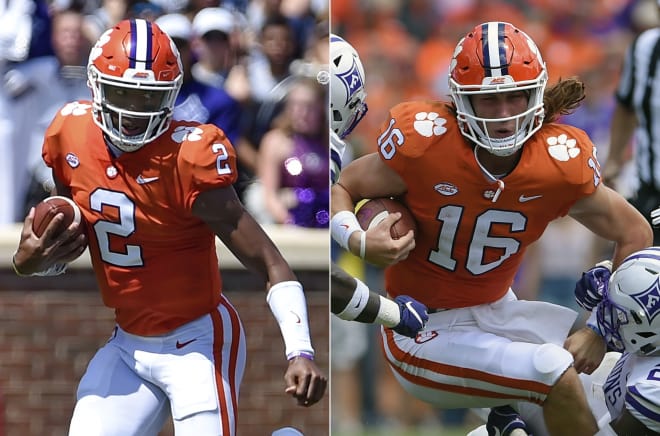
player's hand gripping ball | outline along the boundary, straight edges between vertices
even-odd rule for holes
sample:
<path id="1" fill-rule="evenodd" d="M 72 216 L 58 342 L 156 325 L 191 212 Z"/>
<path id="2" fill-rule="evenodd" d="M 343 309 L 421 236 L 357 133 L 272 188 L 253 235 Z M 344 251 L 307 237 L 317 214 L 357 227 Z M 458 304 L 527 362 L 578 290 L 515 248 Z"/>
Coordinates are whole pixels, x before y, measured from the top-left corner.
<path id="1" fill-rule="evenodd" d="M 357 219 L 363 229 L 367 230 L 377 225 L 391 213 L 397 212 L 401 212 L 401 218 L 391 227 L 390 232 L 393 239 L 399 239 L 412 230 L 417 233 L 417 224 L 410 210 L 402 203 L 391 198 L 384 197 L 382 198 L 376 198 L 368 200 L 361 205 L 356 214 Z"/>
<path id="2" fill-rule="evenodd" d="M 34 233 L 39 237 L 41 237 L 51 220 L 59 213 L 63 213 L 64 218 L 58 232 L 63 232 L 74 222 L 80 223 L 82 219 L 82 215 L 78 206 L 69 198 L 61 196 L 53 196 L 45 199 L 35 206 L 35 213 L 32 225 Z M 83 226 L 79 226 L 80 234 L 83 230 Z"/>

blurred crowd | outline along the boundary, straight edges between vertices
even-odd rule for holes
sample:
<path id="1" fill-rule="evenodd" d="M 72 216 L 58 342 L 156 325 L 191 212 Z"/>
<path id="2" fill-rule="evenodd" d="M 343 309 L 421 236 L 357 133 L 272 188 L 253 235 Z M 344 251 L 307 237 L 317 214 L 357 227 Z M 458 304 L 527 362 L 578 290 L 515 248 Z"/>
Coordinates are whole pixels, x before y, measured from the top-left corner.
<path id="1" fill-rule="evenodd" d="M 582 2 L 560 0 L 332 0 L 331 29 L 351 43 L 358 51 L 365 69 L 368 113 L 349 137 L 350 153 L 354 157 L 376 151 L 376 140 L 380 125 L 387 120 L 389 108 L 402 101 L 424 99 L 449 100 L 447 75 L 450 61 L 458 40 L 477 24 L 487 21 L 508 21 L 528 33 L 537 44 L 547 65 L 550 85 L 560 78 L 575 76 L 585 83 L 586 97 L 578 110 L 560 120 L 585 130 L 598 148 L 598 156 L 602 166 L 607 158 L 610 122 L 615 102 L 614 95 L 625 50 L 638 32 L 660 25 L 656 0 L 602 0 Z M 332 343 L 333 429 L 339 430 L 338 434 L 360 434 L 361 429 L 432 429 L 437 433 L 444 426 L 463 426 L 474 417 L 465 410 L 444 411 L 435 410 L 409 396 L 395 383 L 389 370 L 383 363 L 375 326 L 346 322 L 332 317 Z M 542 238 L 527 251 L 524 265 L 513 288 L 521 299 L 539 299 L 578 309 L 573 298 L 573 288 L 582 273 L 596 262 L 609 257 L 611 248 L 580 225 L 570 219 L 560 219 L 550 225 Z M 337 249 L 334 257 L 346 270 L 365 280 L 372 289 L 383 289 L 382 272 Z M 616 186 L 619 191 L 628 196 L 634 192 L 636 180 L 633 164 L 629 166 Z M 575 327 L 585 320 L 580 316 Z"/>
<path id="2" fill-rule="evenodd" d="M 182 88 L 175 105 L 174 118 L 215 124 L 224 130 L 238 153 L 240 174 L 236 188 L 246 205 L 262 223 L 276 223 L 315 227 L 328 227 L 328 187 L 326 89 L 316 79 L 318 72 L 328 68 L 328 2 L 323 0 L 10 0 L 0 3 L 0 155 L 0 224 L 22 221 L 30 207 L 45 197 L 52 186 L 50 171 L 40 159 L 44 131 L 56 113 L 66 102 L 91 99 L 86 68 L 90 48 L 105 31 L 125 18 L 141 18 L 154 21 L 172 37 L 180 52 L 185 74 Z M 280 143 L 280 148 L 274 152 L 272 142 Z"/>

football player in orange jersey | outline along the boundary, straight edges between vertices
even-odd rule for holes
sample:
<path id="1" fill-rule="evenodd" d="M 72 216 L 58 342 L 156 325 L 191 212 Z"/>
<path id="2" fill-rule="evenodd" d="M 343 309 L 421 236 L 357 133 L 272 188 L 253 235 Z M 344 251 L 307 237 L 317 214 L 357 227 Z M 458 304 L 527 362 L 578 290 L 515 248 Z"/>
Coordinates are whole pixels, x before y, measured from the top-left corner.
<path id="1" fill-rule="evenodd" d="M 153 22 L 126 19 L 104 33 L 90 52 L 88 74 L 93 100 L 72 102 L 60 110 L 46 132 L 42 158 L 52 168 L 58 194 L 70 196 L 78 204 L 85 219 L 86 234 L 73 239 L 75 224 L 59 235 L 56 230 L 61 217 L 56 217 L 40 239 L 32 231 L 33 209 L 26 218 L 13 264 L 20 275 L 62 273 L 62 265 L 80 255 L 88 242 L 92 262 L 104 303 L 116 311 L 116 326 L 110 340 L 94 355 L 79 386 L 69 435 L 156 435 L 171 413 L 176 434 L 236 434 L 237 399 L 246 361 L 246 344 L 241 320 L 223 292 L 214 242 L 218 236 L 245 266 L 262 276 L 269 287 L 266 299 L 281 329 L 289 362 L 285 374 L 286 391 L 305 407 L 321 400 L 328 380 L 314 363 L 303 288 L 276 247 L 239 201 L 232 185 L 237 176 L 235 150 L 218 126 L 172 121 L 172 108 L 183 78 L 178 51 L 168 36 Z"/>
<path id="2" fill-rule="evenodd" d="M 430 101 L 404 102 L 392 108 L 377 140 L 379 150 L 349 163 L 332 189 L 333 238 L 346 237 L 352 253 L 360 251 L 360 227 L 351 211 L 360 199 L 388 196 L 401 198 L 415 216 L 419 229 L 412 251 L 400 254 L 387 232 L 366 231 L 366 259 L 372 263 L 390 265 L 386 270 L 386 291 L 393 297 L 405 292 L 429 307 L 429 319 L 425 331 L 413 340 L 383 328 L 384 354 L 400 384 L 412 394 L 441 408 L 486 407 L 535 403 L 541 407 L 548 432 L 553 435 L 595 435 L 598 425 L 589 409 L 577 372 L 593 372 L 605 353 L 605 342 L 587 327 L 566 338 L 577 314 L 570 309 L 539 301 L 519 301 L 510 288 L 528 246 L 540 237 L 549 222 L 567 214 L 600 236 L 615 243 L 612 260 L 615 268 L 627 255 L 652 243 L 649 223 L 622 197 L 602 184 L 594 145 L 582 130 L 555 122 L 559 115 L 572 111 L 584 97 L 583 84 L 575 79 L 561 81 L 546 90 L 547 72 L 536 44 L 523 32 L 509 23 L 489 22 L 478 25 L 459 41 L 451 61 L 449 80 L 452 102 Z"/>

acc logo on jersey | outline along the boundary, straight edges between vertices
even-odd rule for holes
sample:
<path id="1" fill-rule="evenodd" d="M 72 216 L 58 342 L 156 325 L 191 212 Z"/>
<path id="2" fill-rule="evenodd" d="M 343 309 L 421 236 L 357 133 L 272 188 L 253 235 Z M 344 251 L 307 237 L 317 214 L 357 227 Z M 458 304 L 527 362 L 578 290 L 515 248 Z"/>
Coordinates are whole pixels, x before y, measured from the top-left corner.
<path id="1" fill-rule="evenodd" d="M 650 323 L 660 312 L 660 284 L 657 278 L 656 281 L 652 284 L 650 288 L 640 293 L 631 295 L 632 298 L 637 301 L 639 305 L 643 308 Z"/>
<path id="2" fill-rule="evenodd" d="M 346 73 L 336 75 L 341 81 L 347 89 L 346 97 L 347 97 L 345 104 L 347 104 L 355 92 L 360 88 L 364 86 L 364 82 L 356 63 L 354 59 L 350 69 Z"/>
<path id="3" fill-rule="evenodd" d="M 434 112 L 420 112 L 415 115 L 415 120 L 413 124 L 415 131 L 424 137 L 439 136 L 443 134 L 447 131 L 445 125 L 447 121 L 443 118 L 439 118 L 439 114 Z"/>
<path id="4" fill-rule="evenodd" d="M 80 165 L 79 158 L 73 153 L 68 153 L 65 157 L 66 162 L 73 168 L 75 168 L 79 166 Z"/>
<path id="5" fill-rule="evenodd" d="M 458 192 L 458 188 L 454 185 L 451 183 L 447 182 L 443 182 L 435 185 L 434 188 L 436 191 L 445 196 L 450 196 L 454 195 Z"/>
<path id="6" fill-rule="evenodd" d="M 562 134 L 556 137 L 551 137 L 547 138 L 548 150 L 549 154 L 555 159 L 561 161 L 567 161 L 572 158 L 576 157 L 580 154 L 580 150 L 577 146 L 577 141 L 572 138 L 569 139 L 566 134 Z"/>

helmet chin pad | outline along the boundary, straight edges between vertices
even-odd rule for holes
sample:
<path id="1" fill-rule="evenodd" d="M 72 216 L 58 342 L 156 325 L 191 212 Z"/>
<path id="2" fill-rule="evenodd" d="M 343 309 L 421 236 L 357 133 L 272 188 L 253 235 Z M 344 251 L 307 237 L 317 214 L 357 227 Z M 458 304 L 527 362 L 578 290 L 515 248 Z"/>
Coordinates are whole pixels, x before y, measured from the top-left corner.
<path id="1" fill-rule="evenodd" d="M 485 149 L 490 153 L 494 155 L 503 157 L 515 154 L 523 145 L 526 139 L 524 134 L 525 133 L 519 130 L 516 134 L 503 138 L 496 138 L 486 137 L 477 142 L 477 145 Z"/>
<path id="2" fill-rule="evenodd" d="M 171 122 L 172 113 L 168 109 L 164 109 L 157 112 L 133 112 L 118 108 L 103 102 L 100 110 L 94 120 L 118 149 L 125 152 L 132 152 L 137 150 L 156 139 L 168 129 Z M 145 119 L 147 122 L 143 130 L 139 133 L 128 135 L 124 133 L 124 118 Z"/>

